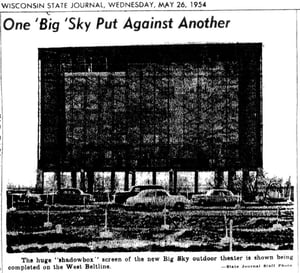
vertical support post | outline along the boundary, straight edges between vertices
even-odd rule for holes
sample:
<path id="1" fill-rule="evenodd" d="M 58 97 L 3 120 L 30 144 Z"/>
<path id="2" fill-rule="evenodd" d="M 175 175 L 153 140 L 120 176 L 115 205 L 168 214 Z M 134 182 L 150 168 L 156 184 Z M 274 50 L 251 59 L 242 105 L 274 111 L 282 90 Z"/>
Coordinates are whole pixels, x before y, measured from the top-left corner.
<path id="1" fill-rule="evenodd" d="M 54 205 L 55 199 L 55 195 L 53 190 L 53 194 L 51 196 L 51 205 Z"/>
<path id="2" fill-rule="evenodd" d="M 107 231 L 108 223 L 108 219 L 107 208 L 105 208 L 105 228 L 104 226 L 105 231 Z"/>
<path id="3" fill-rule="evenodd" d="M 45 179 L 44 181 L 44 171 L 41 171 L 41 184 L 42 186 L 41 193 L 44 193 L 45 186 L 44 183 Z"/>
<path id="4" fill-rule="evenodd" d="M 85 182 L 85 173 L 83 169 L 82 169 L 80 173 L 80 189 L 84 191 L 84 192 L 86 191 Z"/>
<path id="5" fill-rule="evenodd" d="M 129 187 L 129 171 L 127 170 L 126 169 L 125 174 L 124 189 L 126 191 L 128 191 Z"/>
<path id="6" fill-rule="evenodd" d="M 169 188 L 170 192 L 172 192 L 174 188 L 173 181 L 173 170 L 170 170 L 169 173 Z"/>
<path id="7" fill-rule="evenodd" d="M 136 182 L 136 173 L 134 170 L 132 173 L 132 186 L 134 186 Z"/>
<path id="8" fill-rule="evenodd" d="M 83 205 L 85 209 L 86 207 L 86 197 L 84 195 L 83 200 Z"/>
<path id="9" fill-rule="evenodd" d="M 72 187 L 75 188 L 77 188 L 77 182 L 76 171 L 72 171 L 71 174 Z"/>
<path id="10" fill-rule="evenodd" d="M 224 182 L 224 174 L 222 170 L 221 169 L 217 169 L 215 172 L 215 186 L 217 189 L 222 187 L 222 186 Z"/>
<path id="11" fill-rule="evenodd" d="M 174 192 L 176 195 L 177 191 L 177 172 L 175 169 L 174 174 Z"/>
<path id="12" fill-rule="evenodd" d="M 11 208 L 14 208 L 14 197 L 15 196 L 11 195 L 11 204 L 12 202 Z"/>
<path id="13" fill-rule="evenodd" d="M 171 226 L 167 225 L 167 215 L 168 211 L 167 209 L 167 205 L 165 202 L 163 212 L 163 225 L 160 227 L 164 230 L 169 230 L 169 227 Z"/>
<path id="14" fill-rule="evenodd" d="M 156 185 L 156 171 L 153 171 L 152 174 L 152 181 L 153 185 Z"/>
<path id="15" fill-rule="evenodd" d="M 112 194 L 115 190 L 115 185 L 116 187 L 115 182 L 115 171 L 111 171 L 111 192 Z"/>
<path id="16" fill-rule="evenodd" d="M 37 172 L 36 184 L 36 188 L 37 192 L 42 193 L 44 192 L 44 174 L 42 170 L 38 169 Z"/>
<path id="17" fill-rule="evenodd" d="M 88 184 L 88 193 L 93 194 L 94 180 L 94 173 L 93 171 L 89 171 L 87 172 Z"/>
<path id="18" fill-rule="evenodd" d="M 50 221 L 50 208 L 48 205 L 47 216 L 47 223 L 51 222 Z"/>
<path id="19" fill-rule="evenodd" d="M 232 190 L 231 191 L 234 189 L 234 185 L 235 171 L 234 169 L 229 169 L 228 174 L 228 190 Z"/>
<path id="20" fill-rule="evenodd" d="M 228 238 L 228 234 L 227 219 L 225 212 L 224 214 L 224 218 L 225 232 L 225 238 Z"/>
<path id="21" fill-rule="evenodd" d="M 233 225 L 233 221 L 234 220 L 230 219 L 229 224 L 229 240 L 230 238 L 229 245 L 229 251 L 232 252 L 233 238 L 233 231 L 232 233 Z"/>
<path id="22" fill-rule="evenodd" d="M 165 203 L 163 212 L 164 216 L 164 226 L 168 225 L 167 224 L 167 212 L 166 203 Z"/>
<path id="23" fill-rule="evenodd" d="M 195 171 L 194 182 L 194 193 L 198 193 L 198 185 L 199 175 L 198 171 Z"/>
<path id="24" fill-rule="evenodd" d="M 57 160 L 58 172 L 59 174 L 57 180 L 57 190 L 61 189 L 62 181 L 63 183 L 61 174 L 64 170 L 64 155 L 66 147 L 66 140 L 65 136 L 66 124 L 65 116 L 66 118 L 65 111 L 65 97 L 64 82 L 65 84 L 64 75 L 64 65 L 60 62 L 58 69 L 59 69 L 58 74 L 58 78 L 56 82 L 57 84 L 57 89 L 56 89 L 58 101 L 57 106 L 58 116 L 57 114 L 58 122 L 57 139 L 58 151 Z"/>
<path id="25" fill-rule="evenodd" d="M 249 201 L 250 196 L 249 195 L 248 188 L 249 178 L 250 180 L 249 170 L 247 169 L 243 169 L 243 173 L 242 186 L 242 199 L 246 201 Z"/>
<path id="26" fill-rule="evenodd" d="M 60 170 L 57 170 L 55 174 L 57 183 L 57 190 L 60 190 L 61 188 L 61 175 Z"/>

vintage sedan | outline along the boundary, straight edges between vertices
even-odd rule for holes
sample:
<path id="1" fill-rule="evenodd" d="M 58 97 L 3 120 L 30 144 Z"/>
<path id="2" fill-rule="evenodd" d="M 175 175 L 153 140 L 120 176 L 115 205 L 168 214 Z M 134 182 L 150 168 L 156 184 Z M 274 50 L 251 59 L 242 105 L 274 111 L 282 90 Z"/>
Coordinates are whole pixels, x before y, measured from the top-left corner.
<path id="1" fill-rule="evenodd" d="M 225 205 L 223 206 L 230 205 L 236 205 L 239 201 L 239 196 L 235 195 L 230 191 L 226 189 L 211 189 L 209 190 L 208 190 L 204 193 L 200 194 L 196 194 L 192 196 L 192 203 L 195 205 Z"/>
<path id="2" fill-rule="evenodd" d="M 115 197 L 115 203 L 122 204 L 127 200 L 127 198 L 137 195 L 140 192 L 145 190 L 154 189 L 165 189 L 160 185 L 135 185 L 137 186 L 133 186 L 129 191 L 124 191 L 116 192 Z"/>
<path id="3" fill-rule="evenodd" d="M 136 196 L 130 197 L 126 200 L 125 205 L 125 206 L 130 207 L 132 207 L 138 210 L 141 210 L 151 208 L 161 208 L 159 209 L 167 208 L 171 208 L 177 210 L 184 210 L 185 207 L 190 203 L 188 199 L 186 197 L 179 195 L 170 195 L 166 190 L 160 189 L 148 189 L 150 190 L 146 190 L 142 191 L 138 194 Z"/>
<path id="4" fill-rule="evenodd" d="M 7 208 L 39 208 L 43 206 L 43 202 L 40 194 L 33 193 L 29 190 L 13 190 L 11 191 L 7 191 Z"/>
<path id="5" fill-rule="evenodd" d="M 81 190 L 76 188 L 65 188 L 57 191 L 54 195 L 54 203 L 64 204 L 83 205 L 88 204 L 94 201 L 93 195 L 85 193 Z"/>

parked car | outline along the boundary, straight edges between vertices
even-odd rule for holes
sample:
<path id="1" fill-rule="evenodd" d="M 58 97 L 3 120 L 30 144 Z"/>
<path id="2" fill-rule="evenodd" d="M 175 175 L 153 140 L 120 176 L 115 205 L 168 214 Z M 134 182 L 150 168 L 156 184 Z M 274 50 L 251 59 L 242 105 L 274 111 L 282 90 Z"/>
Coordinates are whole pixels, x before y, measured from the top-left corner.
<path id="1" fill-rule="evenodd" d="M 133 207 L 138 210 L 146 209 L 149 208 L 172 208 L 176 210 L 183 210 L 190 202 L 187 198 L 181 195 L 170 195 L 166 190 L 162 189 L 148 189 L 142 191 L 136 195 L 127 199 L 125 203 L 125 206 L 129 207 Z"/>
<path id="2" fill-rule="evenodd" d="M 54 195 L 54 203 L 65 204 L 73 204 L 80 205 L 92 203 L 94 200 L 93 195 L 85 193 L 80 189 L 74 188 L 65 188 L 57 191 Z"/>
<path id="3" fill-rule="evenodd" d="M 122 204 L 130 197 L 135 196 L 142 191 L 152 189 L 165 189 L 160 185 L 135 185 L 137 186 L 133 186 L 129 191 L 124 191 L 116 192 L 115 197 L 115 203 Z"/>
<path id="4" fill-rule="evenodd" d="M 25 196 L 25 204 L 29 206 L 31 208 L 38 208 L 43 206 L 43 202 L 41 198 L 40 194 L 33 193 L 29 191 L 28 191 Z"/>
<path id="5" fill-rule="evenodd" d="M 239 201 L 239 196 L 235 195 L 230 191 L 226 189 L 211 189 L 201 194 L 196 194 L 192 196 L 192 203 L 196 205 L 236 205 Z"/>
<path id="6" fill-rule="evenodd" d="M 8 190 L 7 193 L 7 208 L 8 208 L 15 207 L 13 208 L 20 206 L 18 205 L 25 202 L 25 198 L 27 190 Z"/>
<path id="7" fill-rule="evenodd" d="M 283 192 L 280 188 L 278 189 L 272 189 L 268 190 L 263 201 L 264 204 L 283 204 L 292 203 L 287 196 L 285 196 Z"/>
<path id="8" fill-rule="evenodd" d="M 43 203 L 40 194 L 38 194 L 34 193 L 29 190 L 13 190 L 11 191 L 7 191 L 7 207 L 8 209 L 12 207 L 15 208 L 38 208 L 43 206 Z"/>

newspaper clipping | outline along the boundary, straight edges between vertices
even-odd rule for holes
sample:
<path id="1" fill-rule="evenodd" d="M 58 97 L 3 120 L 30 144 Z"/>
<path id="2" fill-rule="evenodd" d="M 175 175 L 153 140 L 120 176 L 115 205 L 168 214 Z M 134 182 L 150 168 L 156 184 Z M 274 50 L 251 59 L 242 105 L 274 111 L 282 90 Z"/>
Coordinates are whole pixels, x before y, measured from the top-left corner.
<path id="1" fill-rule="evenodd" d="M 299 272 L 297 151 L 299 16 L 300 4 L 296 1 L 272 1 L 196 1 L 134 0 L 36 1 L 8 1 L 0 0 L 1 84 L 1 272 L 33 272 L 154 272 L 158 270 L 232 272 Z"/>

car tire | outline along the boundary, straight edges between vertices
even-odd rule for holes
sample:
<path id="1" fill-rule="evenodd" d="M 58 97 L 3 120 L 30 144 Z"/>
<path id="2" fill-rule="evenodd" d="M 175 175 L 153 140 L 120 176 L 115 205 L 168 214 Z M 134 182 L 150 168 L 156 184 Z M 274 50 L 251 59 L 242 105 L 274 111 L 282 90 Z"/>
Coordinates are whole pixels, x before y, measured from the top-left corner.
<path id="1" fill-rule="evenodd" d="M 174 208 L 175 210 L 179 210 L 180 211 L 184 210 L 185 206 L 184 203 L 178 202 L 179 203 L 175 203 Z"/>

